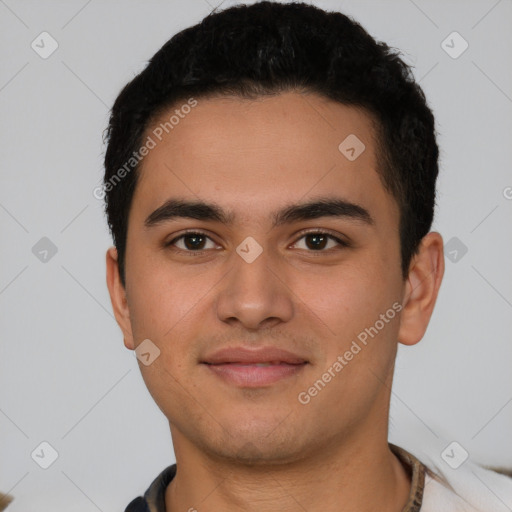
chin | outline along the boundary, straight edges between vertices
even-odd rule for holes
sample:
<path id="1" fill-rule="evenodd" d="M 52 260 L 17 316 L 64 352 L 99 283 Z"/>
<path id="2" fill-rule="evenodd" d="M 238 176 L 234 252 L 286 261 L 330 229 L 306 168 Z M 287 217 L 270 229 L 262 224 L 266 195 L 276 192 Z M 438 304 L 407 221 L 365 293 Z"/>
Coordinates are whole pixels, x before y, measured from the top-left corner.
<path id="1" fill-rule="evenodd" d="M 226 460 L 246 465 L 278 465 L 292 462 L 304 457 L 304 449 L 302 441 L 290 432 L 279 429 L 279 422 L 271 423 L 267 422 L 263 425 L 256 425 L 252 424 L 252 428 L 242 428 L 238 426 L 226 429 L 218 443 L 208 443 L 208 451 L 213 452 L 217 456 Z"/>
<path id="2" fill-rule="evenodd" d="M 279 465 L 289 463 L 299 459 L 301 454 L 297 453 L 296 445 L 293 450 L 292 447 L 274 446 L 269 446 L 273 443 L 268 443 L 264 446 L 255 442 L 249 441 L 238 447 L 234 446 L 226 452 L 225 446 L 222 451 L 216 453 L 217 456 L 226 460 L 232 463 L 237 463 L 242 465 L 259 466 Z"/>

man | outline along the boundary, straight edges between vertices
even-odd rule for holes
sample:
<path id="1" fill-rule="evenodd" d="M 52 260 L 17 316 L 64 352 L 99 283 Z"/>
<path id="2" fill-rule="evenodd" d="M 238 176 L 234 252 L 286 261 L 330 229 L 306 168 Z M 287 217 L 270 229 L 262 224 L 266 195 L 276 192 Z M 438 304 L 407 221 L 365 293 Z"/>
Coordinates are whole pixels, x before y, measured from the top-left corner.
<path id="1" fill-rule="evenodd" d="M 106 210 L 115 246 L 107 251 L 107 281 L 113 308 L 127 348 L 136 350 L 145 384 L 169 422 L 176 460 L 155 479 L 143 497 L 134 499 L 125 511 L 321 511 L 437 512 L 463 510 L 501 510 L 485 500 L 481 509 L 456 494 L 446 481 L 408 452 L 388 442 L 389 406 L 397 344 L 413 345 L 422 339 L 433 311 L 444 270 L 442 237 L 430 231 L 434 210 L 438 152 L 433 116 L 409 69 L 389 47 L 372 39 L 359 24 L 339 13 L 329 13 L 309 5 L 263 3 L 227 9 L 176 35 L 157 52 L 145 70 L 125 87 L 114 104 L 108 130 L 105 174 Z"/>

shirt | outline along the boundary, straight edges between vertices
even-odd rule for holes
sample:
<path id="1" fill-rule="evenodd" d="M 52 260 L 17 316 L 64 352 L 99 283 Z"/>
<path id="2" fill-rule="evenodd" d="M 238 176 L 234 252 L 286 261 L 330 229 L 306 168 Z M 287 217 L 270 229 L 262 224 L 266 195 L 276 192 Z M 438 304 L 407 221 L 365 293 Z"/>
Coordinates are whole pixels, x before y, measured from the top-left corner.
<path id="1" fill-rule="evenodd" d="M 144 496 L 136 497 L 127 507 L 124 512 L 172 512 L 166 510 L 165 503 L 165 490 L 176 474 L 176 463 L 165 468 L 151 484 L 144 494 Z M 407 451 L 391 443 L 388 443 L 391 449 L 403 464 L 411 478 L 411 489 L 409 495 L 408 502 L 401 512 L 420 512 L 422 501 L 425 482 L 426 468 L 420 461 Z"/>

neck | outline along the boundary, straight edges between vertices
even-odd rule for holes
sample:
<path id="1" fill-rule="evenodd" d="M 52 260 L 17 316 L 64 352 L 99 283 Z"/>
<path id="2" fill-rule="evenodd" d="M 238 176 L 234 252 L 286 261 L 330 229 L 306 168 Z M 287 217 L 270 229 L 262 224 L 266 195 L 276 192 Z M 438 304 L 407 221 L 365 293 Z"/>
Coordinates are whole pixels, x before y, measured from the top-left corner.
<path id="1" fill-rule="evenodd" d="M 189 511 L 212 512 L 220 510 L 227 512 L 269 512 L 277 510 L 319 512 L 368 512 L 376 510 L 383 512 L 401 512 L 407 501 L 411 484 L 409 475 L 402 464 L 389 448 L 386 436 L 376 437 L 375 433 L 361 432 L 353 439 L 332 440 L 338 444 L 330 444 L 325 450 L 316 452 L 314 457 L 308 457 L 288 464 L 255 466 L 208 457 L 177 431 L 172 431 L 177 463 L 177 474 L 166 490 L 166 510 L 171 511 Z"/>

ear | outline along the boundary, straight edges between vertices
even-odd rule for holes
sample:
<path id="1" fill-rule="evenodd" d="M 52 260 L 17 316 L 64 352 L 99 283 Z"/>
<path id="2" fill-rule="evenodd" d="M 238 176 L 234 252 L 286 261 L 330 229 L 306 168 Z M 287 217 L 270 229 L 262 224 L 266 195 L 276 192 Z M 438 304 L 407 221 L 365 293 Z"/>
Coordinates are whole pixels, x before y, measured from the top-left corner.
<path id="1" fill-rule="evenodd" d="M 106 276 L 107 284 L 113 309 L 116 320 L 123 333 L 125 347 L 134 351 L 134 345 L 128 305 L 126 297 L 126 292 L 121 280 L 119 270 L 117 248 L 111 247 L 107 250 L 106 257 Z"/>
<path id="2" fill-rule="evenodd" d="M 405 345 L 413 345 L 419 342 L 425 333 L 433 311 L 444 272 L 444 261 L 443 240 L 440 234 L 436 232 L 430 232 L 421 241 L 418 253 L 412 258 L 406 283 L 398 337 L 398 341 Z"/>

